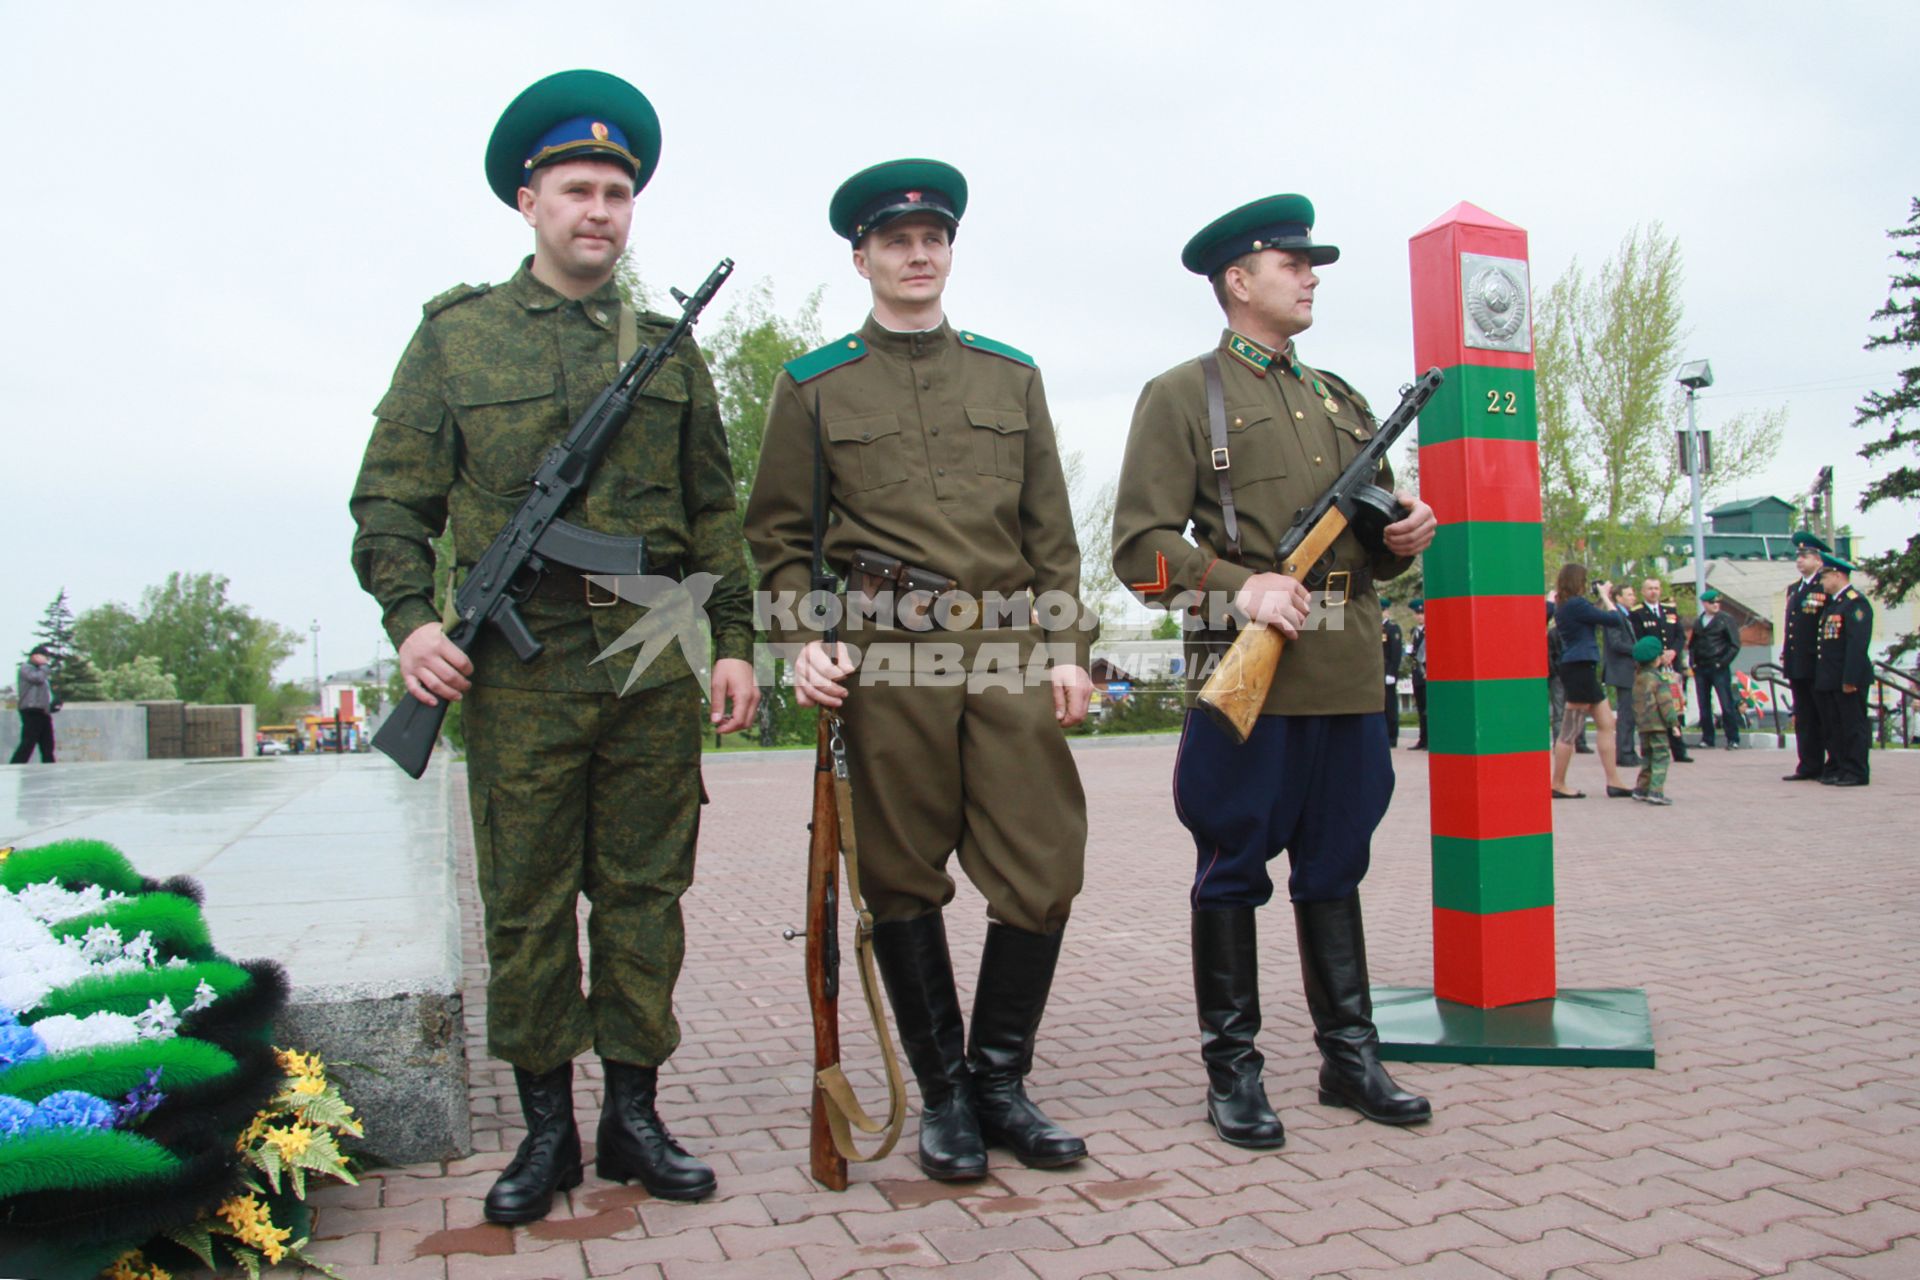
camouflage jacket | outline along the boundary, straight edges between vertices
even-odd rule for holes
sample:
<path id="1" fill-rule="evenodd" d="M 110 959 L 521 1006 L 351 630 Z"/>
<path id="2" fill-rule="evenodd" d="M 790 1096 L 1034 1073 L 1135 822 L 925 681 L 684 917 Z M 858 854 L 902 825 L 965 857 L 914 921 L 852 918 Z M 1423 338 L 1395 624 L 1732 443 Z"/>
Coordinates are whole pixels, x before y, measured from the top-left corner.
<path id="1" fill-rule="evenodd" d="M 1670 683 L 1654 663 L 1643 663 L 1638 665 L 1632 689 L 1632 702 L 1637 732 L 1644 734 L 1679 729 L 1679 708 Z"/>
<path id="2" fill-rule="evenodd" d="M 582 299 L 570 300 L 533 278 L 530 258 L 506 285 L 457 287 L 430 302 L 381 402 L 349 506 L 357 527 L 351 558 L 360 583 L 382 605 L 383 623 L 396 648 L 411 631 L 442 617 L 433 596 L 432 539 L 450 524 L 459 568 L 473 565 L 528 492 L 528 478 L 547 449 L 558 442 L 615 374 L 620 298 L 611 283 Z M 752 642 L 751 598 L 738 527 L 729 454 L 712 378 L 690 338 L 645 389 L 626 425 L 564 518 L 599 533 L 646 538 L 648 563 L 718 578 L 706 605 L 716 657 L 750 658 Z M 582 600 L 535 595 L 520 610 L 546 652 L 522 664 L 492 627 L 484 631 L 473 652 L 477 682 L 503 687 L 559 692 L 618 692 L 627 679 L 630 661 L 594 661 L 644 615 L 636 605 L 591 608 Z M 680 646 L 671 644 L 635 683 L 646 689 L 690 673 Z M 640 342 L 658 341 L 672 321 L 647 312 L 637 317 Z"/>
<path id="3" fill-rule="evenodd" d="M 1186 361 L 1148 382 L 1136 404 L 1119 484 L 1113 526 L 1114 572 L 1147 604 L 1179 607 L 1202 593 L 1232 597 L 1253 574 L 1274 570 L 1277 545 L 1298 510 L 1314 502 L 1358 454 L 1377 426 L 1364 399 L 1339 379 L 1297 363 L 1292 351 L 1273 353 L 1228 330 L 1217 348 L 1223 385 L 1230 474 L 1243 554 L 1241 564 L 1222 558 L 1227 545 L 1209 428 L 1203 373 L 1198 359 Z M 1403 573 L 1412 561 L 1387 554 L 1370 555 L 1350 530 L 1331 547 L 1332 571 L 1349 573 L 1350 600 L 1325 608 L 1283 652 L 1263 714 L 1347 714 L 1380 710 L 1383 679 L 1382 609 L 1371 583 Z M 1190 695 L 1203 670 L 1189 644 Z M 1383 466 L 1376 482 L 1391 488 L 1391 469 Z M 1191 521 L 1193 541 L 1183 535 Z"/>

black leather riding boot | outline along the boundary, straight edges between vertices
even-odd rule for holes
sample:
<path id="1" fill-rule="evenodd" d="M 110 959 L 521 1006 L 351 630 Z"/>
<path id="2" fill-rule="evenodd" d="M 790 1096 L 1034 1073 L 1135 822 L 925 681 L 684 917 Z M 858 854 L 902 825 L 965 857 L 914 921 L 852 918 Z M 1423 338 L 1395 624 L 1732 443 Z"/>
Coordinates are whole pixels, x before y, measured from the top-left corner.
<path id="1" fill-rule="evenodd" d="M 1009 1148 L 1028 1167 L 1049 1168 L 1075 1163 L 1088 1155 L 1085 1142 L 1048 1119 L 1026 1095 L 1023 1082 L 1031 1067 L 1036 1034 L 1046 1005 L 1061 948 L 1062 933 L 1036 934 L 991 921 L 987 930 L 973 1010 L 968 1054 L 982 1134 L 987 1142 Z"/>
<path id="2" fill-rule="evenodd" d="M 653 1197 L 684 1201 L 701 1200 L 713 1192 L 717 1182 L 710 1167 L 687 1153 L 672 1137 L 656 1112 L 657 1069 L 603 1059 L 605 1093 L 597 1137 L 596 1173 L 603 1179 L 618 1182 L 637 1180 Z"/>
<path id="3" fill-rule="evenodd" d="M 925 1173 L 934 1180 L 957 1181 L 984 1178 L 988 1165 L 965 1057 L 965 1036 L 942 915 L 936 911 L 911 920 L 880 922 L 873 927 L 873 953 L 892 1007 L 901 1048 L 918 1083 L 922 1101 L 917 1160 Z"/>
<path id="4" fill-rule="evenodd" d="M 486 1220 L 507 1225 L 541 1220 L 550 1212 L 554 1193 L 578 1187 L 583 1177 L 581 1147 L 574 1121 L 571 1062 L 567 1062 L 539 1076 L 515 1067 L 514 1076 L 528 1131 L 514 1157 L 486 1195 L 483 1210 Z"/>
<path id="5" fill-rule="evenodd" d="M 1207 1113 L 1220 1138 L 1233 1145 L 1252 1148 L 1275 1148 L 1285 1144 L 1284 1128 L 1268 1102 L 1261 1079 L 1264 1058 L 1254 1044 L 1261 1025 L 1255 909 L 1249 906 L 1214 910 L 1197 910 L 1192 913 L 1191 951 L 1203 1057 L 1208 1075 Z"/>
<path id="6" fill-rule="evenodd" d="M 1423 1123 L 1432 1117 L 1428 1099 L 1402 1091 L 1378 1061 L 1378 1034 L 1373 1021 L 1360 901 L 1357 893 L 1335 902 L 1294 903 L 1305 992 L 1323 1062 L 1319 1076 L 1319 1101 L 1324 1105 L 1351 1107 L 1375 1122 L 1396 1125 Z"/>

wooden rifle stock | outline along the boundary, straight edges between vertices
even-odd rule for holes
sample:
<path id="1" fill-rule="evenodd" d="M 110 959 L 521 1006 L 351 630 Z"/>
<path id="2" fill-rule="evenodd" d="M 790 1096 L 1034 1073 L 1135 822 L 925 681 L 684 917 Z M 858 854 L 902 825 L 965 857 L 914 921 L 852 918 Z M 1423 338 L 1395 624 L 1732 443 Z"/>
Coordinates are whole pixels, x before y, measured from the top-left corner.
<path id="1" fill-rule="evenodd" d="M 806 980 L 814 1032 L 814 1077 L 810 1108 L 810 1158 L 812 1177 L 829 1190 L 844 1190 L 848 1184 L 848 1163 L 836 1148 L 829 1121 L 829 1102 L 819 1074 L 840 1062 L 838 999 L 839 974 L 838 917 L 840 834 L 831 743 L 833 718 L 823 710 L 819 717 L 808 862 L 805 937 Z"/>
<path id="2" fill-rule="evenodd" d="M 1197 704 L 1239 745 L 1246 741 L 1265 704 L 1286 641 L 1283 632 L 1257 620 L 1246 623 L 1197 696 Z M 1299 582 L 1347 527 L 1347 518 L 1334 506 L 1317 522 L 1277 570 L 1284 576 Z"/>

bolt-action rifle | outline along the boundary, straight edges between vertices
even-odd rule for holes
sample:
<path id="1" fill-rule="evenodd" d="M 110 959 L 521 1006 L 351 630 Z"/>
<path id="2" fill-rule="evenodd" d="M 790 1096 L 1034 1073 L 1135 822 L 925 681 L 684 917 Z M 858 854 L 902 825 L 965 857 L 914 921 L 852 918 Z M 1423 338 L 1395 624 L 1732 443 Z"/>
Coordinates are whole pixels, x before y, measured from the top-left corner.
<path id="1" fill-rule="evenodd" d="M 552 563 L 584 574 L 639 575 L 646 573 L 645 548 L 641 539 L 608 536 L 559 519 L 575 496 L 586 489 L 594 471 L 630 416 L 634 400 L 667 362 L 734 268 L 733 259 L 723 259 L 692 297 L 672 289 L 683 312 L 660 343 L 638 348 L 560 442 L 553 446 L 530 478 L 531 492 L 470 571 L 455 598 L 456 619 L 446 638 L 467 653 L 489 623 L 501 631 L 521 662 L 531 662 L 543 649 L 517 610 Z M 444 698 L 428 705 L 407 692 L 371 741 L 415 779 L 421 776 L 429 761 L 447 710 Z"/>
<path id="2" fill-rule="evenodd" d="M 1392 446 L 1444 381 L 1439 368 L 1431 368 L 1403 391 L 1401 401 L 1354 460 L 1313 504 L 1300 510 L 1276 549 L 1277 572 L 1303 583 L 1342 532 L 1351 528 L 1369 550 L 1381 549 L 1384 528 L 1408 515 L 1393 496 L 1373 483 Z M 1197 702 L 1236 743 L 1245 742 L 1266 701 L 1286 639 L 1277 628 L 1251 620 L 1244 625 L 1198 695 Z"/>

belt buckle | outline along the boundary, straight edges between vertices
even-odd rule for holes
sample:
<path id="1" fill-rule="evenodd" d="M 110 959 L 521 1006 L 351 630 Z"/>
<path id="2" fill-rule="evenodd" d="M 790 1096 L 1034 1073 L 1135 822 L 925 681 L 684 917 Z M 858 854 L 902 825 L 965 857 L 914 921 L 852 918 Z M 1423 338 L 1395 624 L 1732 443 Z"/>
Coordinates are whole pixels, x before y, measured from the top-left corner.
<path id="1" fill-rule="evenodd" d="M 1211 449 L 1212 468 L 1217 471 L 1224 471 L 1229 469 L 1230 461 L 1229 449 L 1225 445 Z"/>
<path id="2" fill-rule="evenodd" d="M 584 591 L 585 603 L 590 608 L 604 608 L 617 604 L 620 598 L 617 591 L 610 591 L 605 599 L 595 599 L 595 584 L 587 575 L 581 575 Z"/>
<path id="3" fill-rule="evenodd" d="M 1329 572 L 1326 576 L 1323 598 L 1323 606 L 1328 608 L 1344 606 L 1350 598 L 1352 572 L 1343 570 Z M 1338 588 L 1333 584 L 1339 579 Z M 1338 598 L 1334 598 L 1337 592 Z"/>

